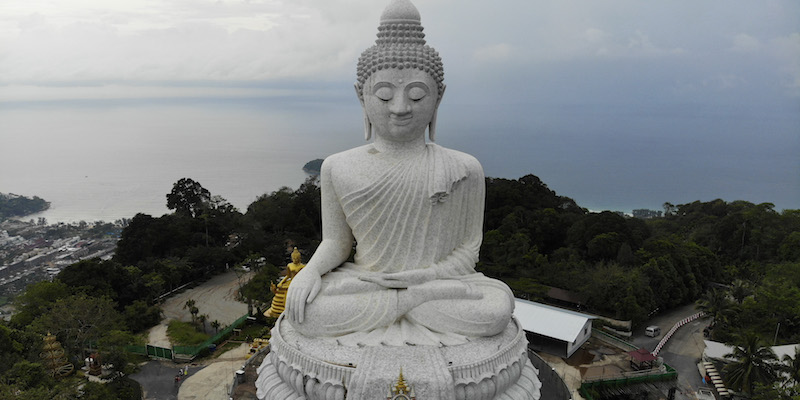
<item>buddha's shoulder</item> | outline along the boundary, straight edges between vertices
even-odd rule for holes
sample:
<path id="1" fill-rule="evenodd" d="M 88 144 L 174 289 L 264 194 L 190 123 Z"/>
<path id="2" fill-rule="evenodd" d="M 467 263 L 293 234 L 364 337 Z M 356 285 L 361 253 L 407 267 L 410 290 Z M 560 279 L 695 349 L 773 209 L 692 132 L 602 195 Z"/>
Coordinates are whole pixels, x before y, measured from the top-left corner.
<path id="1" fill-rule="evenodd" d="M 471 171 L 475 172 L 480 171 L 482 174 L 483 170 L 479 161 L 473 156 L 469 154 L 460 151 L 447 148 L 437 145 L 432 145 L 437 147 L 437 150 L 445 154 L 450 158 L 464 165 Z"/>
<path id="2" fill-rule="evenodd" d="M 365 145 L 346 150 L 326 157 L 322 165 L 322 169 L 329 169 L 327 170 L 342 168 L 348 168 L 363 162 L 369 153 L 369 149 L 372 148 L 371 145 Z"/>

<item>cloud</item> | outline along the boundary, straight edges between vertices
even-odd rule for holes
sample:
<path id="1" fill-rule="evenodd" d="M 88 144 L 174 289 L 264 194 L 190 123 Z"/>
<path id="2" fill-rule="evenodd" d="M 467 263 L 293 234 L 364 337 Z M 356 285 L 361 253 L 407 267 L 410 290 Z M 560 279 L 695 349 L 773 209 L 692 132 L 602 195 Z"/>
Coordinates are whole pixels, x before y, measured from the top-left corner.
<path id="1" fill-rule="evenodd" d="M 778 62 L 780 70 L 784 77 L 783 85 L 796 97 L 800 97 L 800 33 L 796 32 L 789 35 L 775 38 L 769 41 L 769 52 Z"/>
<path id="2" fill-rule="evenodd" d="M 181 1 L 153 2 L 141 1 L 101 3 L 90 1 L 79 2 L 83 7 L 42 9 L 18 7 L 15 14 L 0 17 L 0 45 L 5 49 L 0 56 L 0 82 L 11 83 L 111 80 L 152 81 L 191 80 L 264 80 L 315 76 L 322 79 L 353 69 L 352 62 L 374 37 L 376 22 L 352 21 L 364 16 L 358 12 L 344 13 L 343 7 L 329 8 L 310 7 L 307 1 L 289 2 L 241 2 Z M 370 35 L 356 35 L 353 30 L 362 30 Z"/>
<path id="3" fill-rule="evenodd" d="M 265 98 L 282 96 L 311 95 L 318 97 L 323 97 L 331 94 L 323 90 L 251 87 L 211 86 L 196 86 L 133 85 L 111 84 L 87 84 L 79 86 L 11 85 L 2 87 L 0 94 L 0 102 L 58 101 L 63 100 L 110 100 L 133 99 L 153 99 L 210 98 L 220 99 Z"/>
<path id="4" fill-rule="evenodd" d="M 483 47 L 474 50 L 473 59 L 479 62 L 486 62 L 495 63 L 507 61 L 514 51 L 513 47 L 505 42 Z"/>
<path id="5" fill-rule="evenodd" d="M 492 5 L 452 0 L 414 0 L 421 13 L 427 41 L 443 55 L 449 83 L 462 82 L 485 91 L 496 86 L 500 90 L 541 86 L 541 79 L 559 82 L 553 87 L 576 98 L 609 96 L 605 93 L 586 94 L 583 87 L 567 87 L 578 82 L 587 87 L 604 86 L 596 81 L 613 82 L 614 97 L 646 87 L 652 94 L 665 93 L 687 99 L 693 92 L 754 87 L 800 88 L 800 35 L 788 15 L 799 8 L 791 1 L 772 1 L 767 8 L 736 0 L 727 5 L 681 1 L 654 4 L 616 0 L 601 3 L 592 1 L 499 0 Z M 284 82 L 338 82 L 355 80 L 355 62 L 360 52 L 374 42 L 378 20 L 384 3 L 367 0 L 119 0 L 4 0 L 0 19 L 0 85 L 89 85 L 144 86 L 180 82 L 197 85 Z M 573 71 L 579 79 L 560 71 Z M 450 91 L 458 91 L 458 85 L 451 85 Z"/>
<path id="6" fill-rule="evenodd" d="M 721 74 L 708 79 L 703 82 L 705 86 L 708 86 L 719 89 L 727 89 L 736 88 L 747 84 L 747 81 L 743 77 L 732 74 Z"/>
<path id="7" fill-rule="evenodd" d="M 684 53 L 684 50 L 678 47 L 672 48 L 665 46 L 658 46 L 652 42 L 649 36 L 640 31 L 636 31 L 634 35 L 628 38 L 627 47 L 630 51 L 627 55 L 629 56 L 634 55 L 653 56 L 676 55 Z"/>
<path id="8" fill-rule="evenodd" d="M 751 52 L 759 49 L 761 43 L 758 39 L 752 36 L 742 33 L 735 35 L 733 41 L 733 45 L 731 50 L 739 52 Z"/>

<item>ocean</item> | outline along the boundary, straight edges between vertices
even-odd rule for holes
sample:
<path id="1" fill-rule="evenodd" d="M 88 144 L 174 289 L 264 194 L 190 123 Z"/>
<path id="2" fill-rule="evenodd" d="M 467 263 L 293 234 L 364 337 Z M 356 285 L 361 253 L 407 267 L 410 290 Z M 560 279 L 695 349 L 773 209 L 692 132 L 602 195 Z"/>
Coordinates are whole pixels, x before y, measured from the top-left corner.
<path id="1" fill-rule="evenodd" d="M 301 169 L 306 162 L 363 144 L 362 110 L 349 91 L 339 97 L 328 95 L 258 98 L 93 100 L 41 102 L 0 103 L 0 192 L 41 197 L 51 202 L 51 209 L 24 219 L 43 217 L 49 222 L 112 221 L 142 213 L 159 216 L 167 212 L 166 197 L 175 182 L 184 177 L 194 179 L 215 195 L 220 195 L 242 211 L 259 196 L 286 187 L 295 189 L 308 177 Z M 677 108 L 654 107 L 649 109 L 623 110 L 610 106 L 486 105 L 442 102 L 436 143 L 472 154 L 483 164 L 487 176 L 515 179 L 527 174 L 538 175 L 557 194 L 571 197 L 588 210 L 616 210 L 628 212 L 636 208 L 660 209 L 664 201 L 676 204 L 717 199 L 775 203 L 777 210 L 800 207 L 800 118 L 796 114 L 754 110 Z"/>
<path id="2" fill-rule="evenodd" d="M 184 177 L 196 180 L 214 195 L 220 195 L 242 211 L 261 195 L 286 187 L 295 189 L 309 176 L 301 170 L 306 162 L 342 150 L 328 140 L 310 139 L 307 126 L 292 126 L 293 112 L 287 105 L 279 111 L 259 102 L 215 101 L 181 101 L 154 103 L 132 101 L 41 104 L 0 111 L 0 192 L 41 197 L 51 202 L 50 210 L 24 218 L 45 217 L 48 222 L 107 221 L 133 217 L 137 212 L 158 216 L 167 213 L 166 197 L 175 182 Z"/>

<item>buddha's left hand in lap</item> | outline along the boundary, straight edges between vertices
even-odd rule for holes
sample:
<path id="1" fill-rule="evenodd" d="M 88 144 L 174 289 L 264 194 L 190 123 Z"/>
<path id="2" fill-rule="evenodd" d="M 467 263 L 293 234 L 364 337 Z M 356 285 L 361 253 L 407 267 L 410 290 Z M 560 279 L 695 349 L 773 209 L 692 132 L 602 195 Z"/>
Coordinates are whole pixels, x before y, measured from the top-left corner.
<path id="1" fill-rule="evenodd" d="M 364 275 L 359 277 L 361 280 L 375 283 L 387 288 L 398 289 L 402 289 L 421 284 L 439 278 L 435 269 L 431 268 L 426 268 L 390 273 L 380 273 Z"/>

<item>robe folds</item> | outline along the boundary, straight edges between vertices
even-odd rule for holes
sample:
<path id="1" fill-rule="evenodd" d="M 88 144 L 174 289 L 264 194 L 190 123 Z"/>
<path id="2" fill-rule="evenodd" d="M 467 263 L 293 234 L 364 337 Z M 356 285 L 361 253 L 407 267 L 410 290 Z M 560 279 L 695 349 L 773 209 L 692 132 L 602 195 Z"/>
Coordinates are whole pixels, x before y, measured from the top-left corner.
<path id="1" fill-rule="evenodd" d="M 513 296 L 505 284 L 476 272 L 474 268 L 477 261 L 481 242 L 485 194 L 484 175 L 479 163 L 471 156 L 429 143 L 424 150 L 414 157 L 402 160 L 376 177 L 372 182 L 349 193 L 339 193 L 339 201 L 347 223 L 356 241 L 356 252 L 353 263 L 348 262 L 322 276 L 322 288 L 316 299 L 306 306 L 306 322 L 297 326 L 299 331 L 315 336 L 328 337 L 344 345 L 406 344 L 449 345 L 464 343 L 469 337 L 484 336 L 505 327 L 513 310 Z M 390 289 L 362 279 L 367 276 L 431 268 L 437 279 L 456 279 L 484 295 L 481 300 L 454 299 L 429 301 L 404 314 L 398 311 L 398 291 L 408 289 Z"/>

